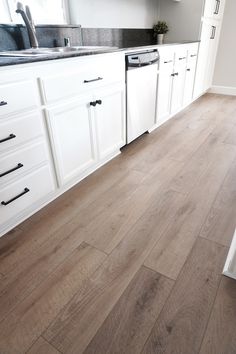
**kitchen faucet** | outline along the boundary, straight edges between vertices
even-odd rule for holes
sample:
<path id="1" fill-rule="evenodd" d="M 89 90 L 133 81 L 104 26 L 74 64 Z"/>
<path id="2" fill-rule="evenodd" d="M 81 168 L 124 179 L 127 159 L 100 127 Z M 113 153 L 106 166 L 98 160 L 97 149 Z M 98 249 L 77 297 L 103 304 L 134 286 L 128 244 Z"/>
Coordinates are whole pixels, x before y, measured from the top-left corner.
<path id="1" fill-rule="evenodd" d="M 22 17 L 25 23 L 27 30 L 31 47 L 32 48 L 37 48 L 39 47 L 38 42 L 36 35 L 36 32 L 34 24 L 30 10 L 29 6 L 27 6 L 26 5 L 25 10 L 23 5 L 21 2 L 17 2 L 17 8 L 16 13 L 19 13 Z"/>

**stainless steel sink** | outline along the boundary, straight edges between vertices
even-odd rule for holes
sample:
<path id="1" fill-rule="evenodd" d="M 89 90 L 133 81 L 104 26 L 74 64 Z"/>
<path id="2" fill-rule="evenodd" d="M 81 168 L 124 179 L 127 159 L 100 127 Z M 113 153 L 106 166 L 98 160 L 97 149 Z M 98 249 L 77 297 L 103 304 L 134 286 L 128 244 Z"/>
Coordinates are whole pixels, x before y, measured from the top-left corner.
<path id="1" fill-rule="evenodd" d="M 79 52 L 93 52 L 102 51 L 108 49 L 112 49 L 112 47 L 94 46 L 75 46 L 71 47 L 64 47 L 44 48 L 30 49 L 15 51 L 10 51 L 0 52 L 0 56 L 13 57 L 28 57 L 43 56 L 63 54 L 67 54 Z"/>

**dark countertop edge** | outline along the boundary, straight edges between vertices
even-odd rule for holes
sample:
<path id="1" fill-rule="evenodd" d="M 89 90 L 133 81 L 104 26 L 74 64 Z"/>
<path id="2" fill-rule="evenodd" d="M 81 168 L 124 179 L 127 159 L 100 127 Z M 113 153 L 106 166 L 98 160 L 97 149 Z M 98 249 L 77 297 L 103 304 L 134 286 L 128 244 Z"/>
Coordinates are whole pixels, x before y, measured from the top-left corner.
<path id="1" fill-rule="evenodd" d="M 113 53 L 118 52 L 123 52 L 125 53 L 131 51 L 135 51 L 156 48 L 166 46 L 178 45 L 195 43 L 199 43 L 201 41 L 198 40 L 194 41 L 187 41 L 171 43 L 165 43 L 161 45 L 155 44 L 140 46 L 130 47 L 126 48 L 122 48 L 110 47 L 112 48 L 96 51 L 91 51 L 80 53 L 82 52 L 71 53 L 67 53 L 59 54 L 57 53 L 48 55 L 48 56 L 44 55 L 35 57 L 30 56 L 28 57 L 0 57 L 0 67 L 9 66 L 13 66 L 23 64 L 27 64 L 41 62 L 56 60 L 72 58 L 84 56 Z"/>

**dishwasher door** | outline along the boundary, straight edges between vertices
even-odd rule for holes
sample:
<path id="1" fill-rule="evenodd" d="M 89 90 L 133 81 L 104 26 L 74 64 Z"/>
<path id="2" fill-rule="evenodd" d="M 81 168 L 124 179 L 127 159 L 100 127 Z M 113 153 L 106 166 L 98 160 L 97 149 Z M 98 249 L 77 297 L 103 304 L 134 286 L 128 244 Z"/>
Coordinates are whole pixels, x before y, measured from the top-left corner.
<path id="1" fill-rule="evenodd" d="M 156 122 L 156 106 L 157 94 L 158 72 L 158 65 L 156 62 L 155 64 L 139 67 L 131 70 L 127 70 L 127 140 L 128 144 L 139 136 L 146 132 L 154 126 Z"/>

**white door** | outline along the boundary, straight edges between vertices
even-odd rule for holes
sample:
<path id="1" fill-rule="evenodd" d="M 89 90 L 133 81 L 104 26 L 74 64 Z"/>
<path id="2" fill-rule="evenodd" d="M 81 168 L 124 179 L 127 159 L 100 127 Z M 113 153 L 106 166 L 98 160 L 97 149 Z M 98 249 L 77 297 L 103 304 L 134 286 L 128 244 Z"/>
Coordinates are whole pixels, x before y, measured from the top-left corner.
<path id="1" fill-rule="evenodd" d="M 186 73 L 186 66 L 184 65 L 180 65 L 176 67 L 175 68 L 174 73 L 172 90 L 171 103 L 171 114 L 178 113 L 176 112 L 180 111 L 183 105 L 184 92 Z"/>
<path id="2" fill-rule="evenodd" d="M 125 86 L 122 84 L 116 84 L 103 89 L 97 90 L 94 101 L 96 102 L 96 106 L 92 108 L 94 110 L 95 116 L 96 134 L 98 147 L 99 159 L 104 159 L 108 157 L 125 145 L 126 139 L 126 128 L 125 105 Z"/>
<path id="3" fill-rule="evenodd" d="M 163 65 L 161 69 L 160 70 L 158 84 L 158 89 L 157 110 L 157 124 L 159 125 L 163 123 L 169 118 L 170 114 L 170 110 L 172 86 L 173 82 L 173 61 L 167 62 L 166 60 L 166 65 Z"/>
<path id="4" fill-rule="evenodd" d="M 184 92 L 183 105 L 184 107 L 191 103 L 193 98 L 193 93 L 195 76 L 196 66 L 196 61 L 195 63 L 191 63 L 191 65 L 187 65 L 186 72 L 185 84 L 184 88 Z"/>
<path id="5" fill-rule="evenodd" d="M 157 92 L 157 88 L 158 68 L 156 64 L 130 70 L 127 73 L 127 108 L 128 106 L 127 115 L 127 141 L 128 143 L 132 141 L 150 129 L 155 125 L 156 119 L 155 115 L 156 107 Z"/>
<path id="6" fill-rule="evenodd" d="M 210 48 L 210 44 L 211 38 L 213 34 L 213 30 L 212 23 L 209 21 L 204 21 L 202 24 L 201 39 L 198 56 L 196 74 L 194 92 L 194 98 L 196 98 L 203 94 L 207 89 L 206 78 L 206 76 L 208 68 L 208 59 Z"/>
<path id="7" fill-rule="evenodd" d="M 74 178 L 78 177 L 88 169 L 92 165 L 96 162 L 95 138 L 94 131 L 94 125 L 91 106 L 90 103 L 92 101 L 91 96 L 87 96 L 79 100 L 59 106 L 48 111 L 48 122 L 51 141 L 55 158 L 55 163 L 60 186 L 65 184 Z"/>
<path id="8" fill-rule="evenodd" d="M 225 4 L 225 0 L 206 0 L 205 2 L 204 13 L 204 17 L 209 18 L 217 19 L 221 19 L 223 15 L 224 11 Z"/>

